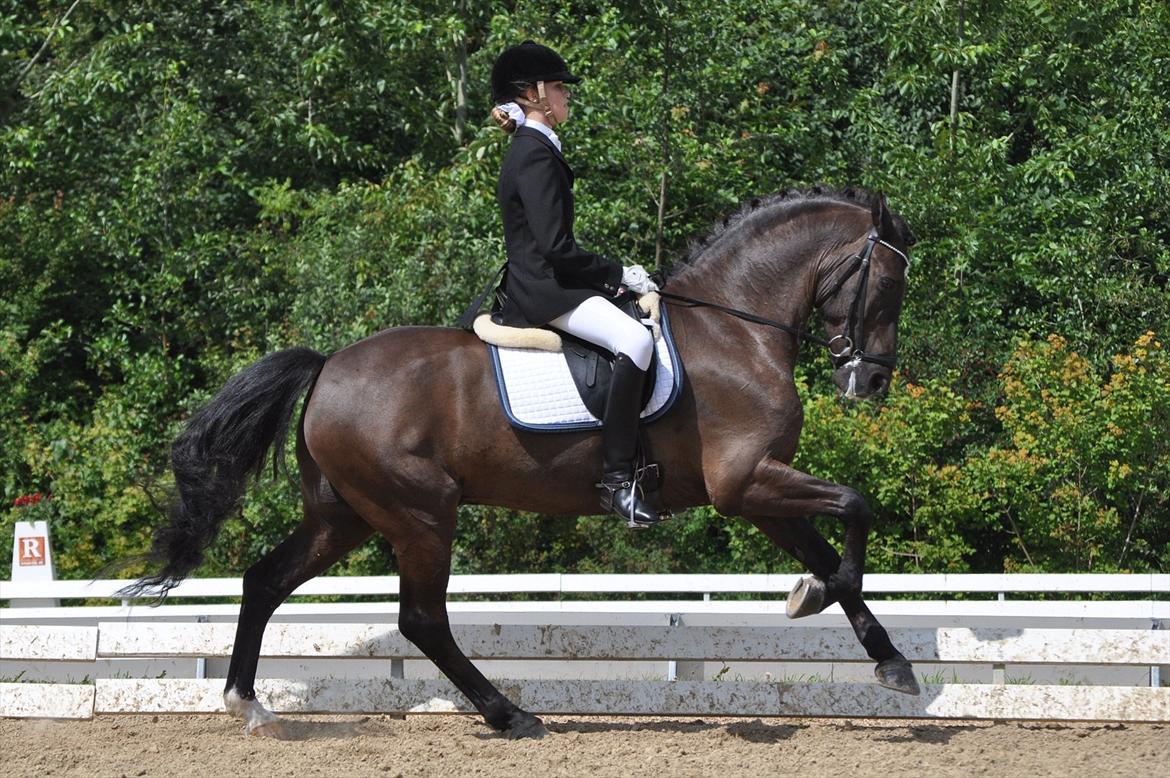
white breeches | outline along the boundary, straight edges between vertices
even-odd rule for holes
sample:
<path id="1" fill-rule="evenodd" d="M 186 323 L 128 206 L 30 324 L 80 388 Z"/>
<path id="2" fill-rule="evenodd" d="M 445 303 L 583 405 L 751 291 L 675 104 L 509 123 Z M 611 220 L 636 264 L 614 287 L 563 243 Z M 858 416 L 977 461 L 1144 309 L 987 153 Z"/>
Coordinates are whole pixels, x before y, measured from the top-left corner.
<path id="1" fill-rule="evenodd" d="M 654 343 L 652 335 L 646 327 L 620 310 L 614 305 L 601 296 L 595 296 L 587 299 L 575 308 L 549 322 L 550 326 L 605 348 L 615 354 L 624 353 L 644 372 L 650 364 Z"/>

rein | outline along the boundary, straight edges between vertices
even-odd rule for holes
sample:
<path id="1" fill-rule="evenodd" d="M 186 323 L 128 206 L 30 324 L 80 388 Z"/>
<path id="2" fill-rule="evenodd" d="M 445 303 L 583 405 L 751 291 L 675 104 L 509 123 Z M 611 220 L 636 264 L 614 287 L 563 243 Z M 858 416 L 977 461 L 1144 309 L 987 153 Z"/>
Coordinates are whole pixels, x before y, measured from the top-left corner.
<path id="1" fill-rule="evenodd" d="M 846 360 L 850 363 L 869 362 L 893 369 L 896 363 L 896 354 L 868 354 L 854 345 L 862 340 L 861 322 L 864 318 L 864 307 L 867 288 L 870 260 L 875 247 L 879 244 L 895 252 L 909 265 L 909 259 L 905 253 L 878 237 L 877 228 L 870 228 L 865 247 L 854 257 L 856 261 L 834 286 L 833 291 L 825 297 L 826 301 L 836 295 L 852 275 L 861 272 L 861 280 L 851 306 L 843 333 L 827 339 L 814 335 L 806 330 L 721 304 L 659 290 L 659 295 L 666 300 L 682 303 L 687 307 L 701 307 L 710 308 L 750 322 L 778 329 L 795 337 L 798 344 L 802 341 L 808 341 L 826 348 L 834 360 Z"/>

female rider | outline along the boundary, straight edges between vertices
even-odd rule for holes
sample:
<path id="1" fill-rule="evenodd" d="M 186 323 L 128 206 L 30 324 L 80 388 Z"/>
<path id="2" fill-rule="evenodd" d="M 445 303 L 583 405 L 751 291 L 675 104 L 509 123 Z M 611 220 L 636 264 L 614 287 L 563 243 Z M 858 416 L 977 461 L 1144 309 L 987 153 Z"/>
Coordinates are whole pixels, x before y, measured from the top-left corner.
<path id="1" fill-rule="evenodd" d="M 626 518 L 632 528 L 649 526 L 671 515 L 660 503 L 656 484 L 642 484 L 635 463 L 642 391 L 653 348 L 653 338 L 642 324 L 621 311 L 612 301 L 628 289 L 641 294 L 658 289 L 640 266 L 628 267 L 578 246 L 573 235 L 573 173 L 561 153 L 561 142 L 554 130 L 569 117 L 570 84 L 579 83 L 560 56 L 548 47 L 529 41 L 505 50 L 494 63 L 492 74 L 493 117 L 512 138 L 501 169 L 497 191 L 502 217 L 508 265 L 499 293 L 503 325 L 529 327 L 546 325 L 603 347 L 616 356 L 603 423 L 603 467 L 599 487 L 602 508 Z"/>

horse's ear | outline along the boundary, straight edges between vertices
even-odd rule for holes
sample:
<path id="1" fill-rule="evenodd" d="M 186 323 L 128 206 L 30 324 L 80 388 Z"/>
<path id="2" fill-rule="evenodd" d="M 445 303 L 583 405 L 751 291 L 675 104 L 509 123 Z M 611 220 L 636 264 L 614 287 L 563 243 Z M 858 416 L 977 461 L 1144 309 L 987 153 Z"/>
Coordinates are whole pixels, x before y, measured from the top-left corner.
<path id="1" fill-rule="evenodd" d="M 872 223 L 873 227 L 878 228 L 879 232 L 882 230 L 883 224 L 889 220 L 886 199 L 883 193 L 880 192 L 874 197 L 871 209 Z"/>

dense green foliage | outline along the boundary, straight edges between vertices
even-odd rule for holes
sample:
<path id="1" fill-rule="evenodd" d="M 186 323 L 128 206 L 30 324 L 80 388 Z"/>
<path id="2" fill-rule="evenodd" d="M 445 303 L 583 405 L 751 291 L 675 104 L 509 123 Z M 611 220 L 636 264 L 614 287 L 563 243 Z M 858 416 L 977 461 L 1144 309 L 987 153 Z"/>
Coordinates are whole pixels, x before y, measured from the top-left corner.
<path id="1" fill-rule="evenodd" d="M 751 196 L 813 182 L 883 190 L 919 237 L 903 319 L 899 378 L 883 406 L 842 406 L 826 381 L 824 356 L 809 350 L 799 379 L 807 420 L 797 465 L 866 493 L 878 513 L 870 569 L 890 571 L 1170 570 L 1170 372 L 1162 339 L 1170 330 L 1170 63 L 1165 47 L 1170 8 L 1159 0 L 856 0 L 596 0 L 559 5 L 512 0 L 278 3 L 261 0 L 96 0 L 75 5 L 44 0 L 0 1 L 0 497 L 43 491 L 53 499 L 0 512 L 3 539 L 16 519 L 52 515 L 59 574 L 77 578 L 143 549 L 168 483 L 166 448 L 185 417 L 243 365 L 286 344 L 333 350 L 381 328 L 408 323 L 449 324 L 501 260 L 493 182 L 506 140 L 487 120 L 490 61 L 506 46 L 530 36 L 556 46 L 585 78 L 562 136 L 578 174 L 578 233 L 584 244 L 630 262 L 666 265 L 717 218 Z M 699 509 L 656 531 L 632 536 L 614 520 L 549 518 L 470 508 L 461 513 L 456 571 L 758 571 L 796 568 L 746 523 Z M 204 573 L 238 573 L 287 533 L 299 510 L 296 490 L 282 478 L 253 490 L 238 521 L 228 522 Z M 349 557 L 339 571 L 379 573 L 395 567 L 386 545 L 373 542 Z M 952 75 L 960 82 L 952 115 Z"/>

